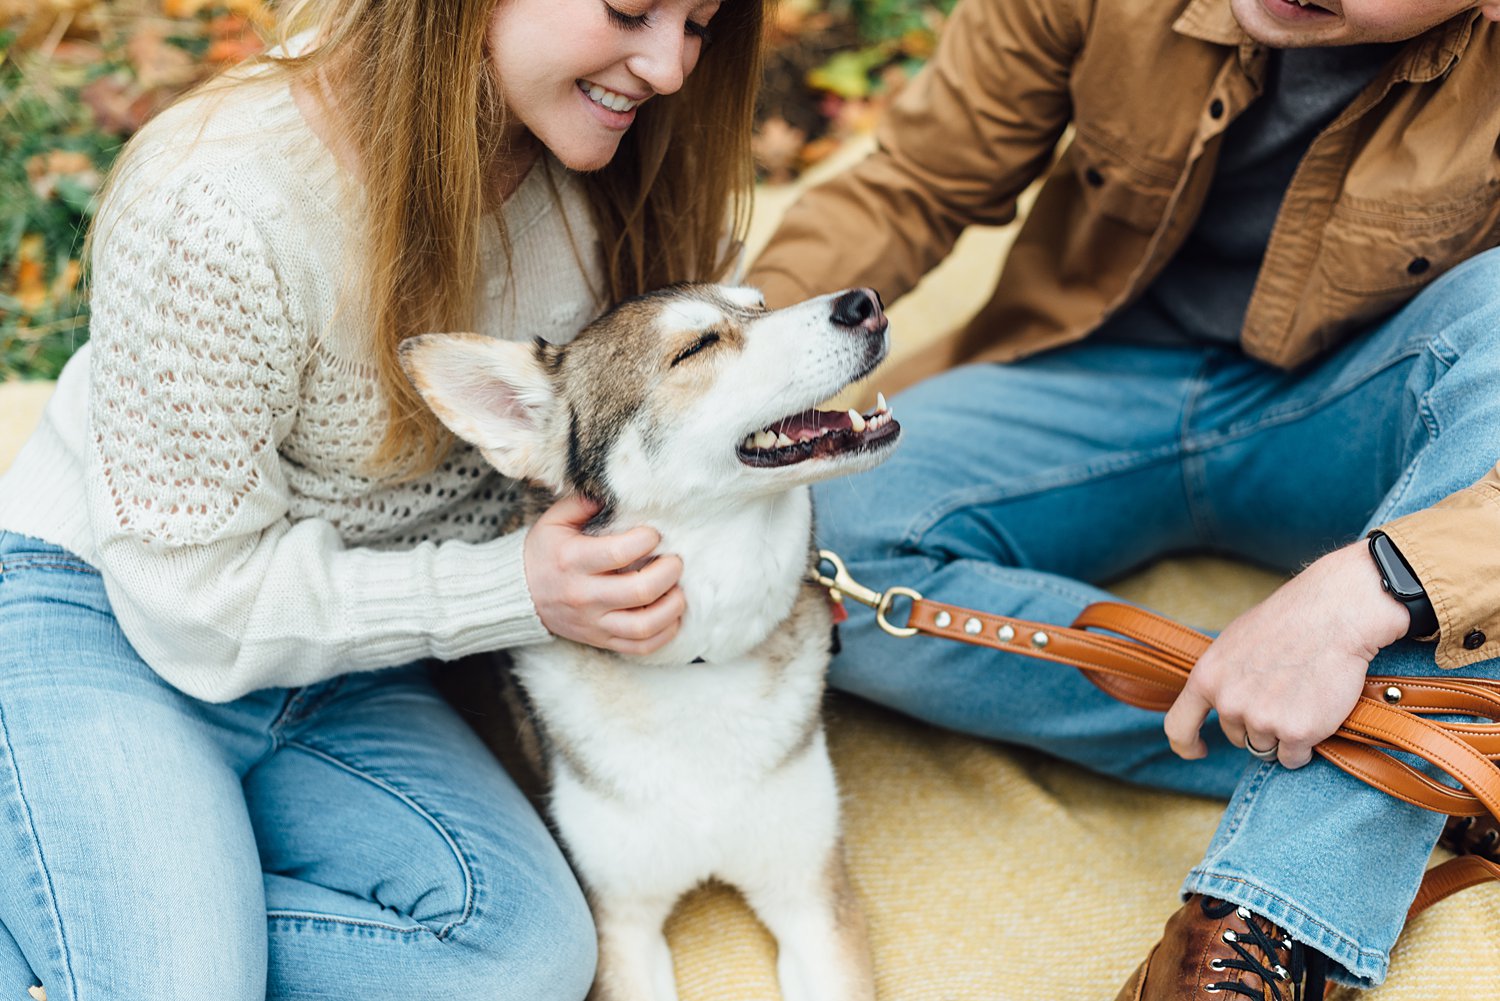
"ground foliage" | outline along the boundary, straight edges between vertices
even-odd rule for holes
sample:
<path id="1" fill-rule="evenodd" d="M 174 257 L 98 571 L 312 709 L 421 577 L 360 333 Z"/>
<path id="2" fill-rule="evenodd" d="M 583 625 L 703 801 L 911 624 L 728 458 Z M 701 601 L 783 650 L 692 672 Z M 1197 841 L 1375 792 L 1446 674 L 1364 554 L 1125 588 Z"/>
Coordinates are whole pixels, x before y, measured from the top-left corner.
<path id="1" fill-rule="evenodd" d="M 200 81 L 264 48 L 275 0 L 0 0 L 0 378 L 52 378 L 87 336 L 87 304 L 83 286 L 84 237 L 105 175 L 125 140 L 159 108 Z M 759 175 L 772 182 L 789 180 L 827 155 L 851 134 L 869 130 L 884 103 L 930 54 L 952 0 L 782 0 L 769 30 L 770 49 L 755 146 Z"/>

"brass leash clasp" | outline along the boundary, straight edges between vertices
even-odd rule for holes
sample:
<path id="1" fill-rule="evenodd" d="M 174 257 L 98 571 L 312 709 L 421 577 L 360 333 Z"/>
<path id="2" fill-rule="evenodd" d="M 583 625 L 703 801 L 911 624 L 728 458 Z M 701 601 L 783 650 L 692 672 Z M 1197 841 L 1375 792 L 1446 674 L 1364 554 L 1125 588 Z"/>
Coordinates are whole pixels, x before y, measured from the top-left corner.
<path id="1" fill-rule="evenodd" d="M 840 602 L 847 597 L 876 610 L 877 624 L 890 635 L 903 638 L 916 635 L 919 631 L 914 627 L 896 625 L 889 620 L 888 615 L 893 599 L 897 597 L 906 597 L 914 601 L 922 600 L 921 594 L 912 589 L 898 586 L 889 588 L 882 592 L 877 592 L 857 582 L 849 573 L 842 560 L 832 550 L 819 550 L 819 563 L 812 576 L 815 582 L 826 588 L 835 602 Z M 831 577 L 822 572 L 824 564 L 831 564 L 834 571 Z"/>

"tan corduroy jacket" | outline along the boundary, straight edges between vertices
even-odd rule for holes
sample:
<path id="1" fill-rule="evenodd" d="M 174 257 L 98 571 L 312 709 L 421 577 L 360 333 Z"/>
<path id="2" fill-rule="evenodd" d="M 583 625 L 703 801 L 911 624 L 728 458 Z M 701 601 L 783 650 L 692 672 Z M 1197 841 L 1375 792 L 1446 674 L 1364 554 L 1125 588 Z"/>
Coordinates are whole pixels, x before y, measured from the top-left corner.
<path id="1" fill-rule="evenodd" d="M 749 275 L 775 305 L 856 283 L 872 285 L 890 300 L 904 293 L 947 254 L 966 225 L 1010 222 L 1020 193 L 1045 172 L 1048 176 L 1004 264 L 993 296 L 960 336 L 957 360 L 1007 360 L 1080 339 L 1141 294 L 1184 241 L 1207 196 L 1223 131 L 1260 93 L 1266 53 L 1239 28 L 1227 0 L 960 0 L 931 64 L 904 90 L 880 126 L 878 152 L 849 173 L 808 193 L 790 212 Z M 1287 190 L 1245 318 L 1240 342 L 1249 355 L 1288 369 L 1308 361 L 1389 314 L 1454 265 L 1500 242 L 1500 27 L 1471 11 L 1406 44 L 1399 57 L 1313 142 Z M 1430 593 L 1441 625 L 1436 662 L 1450 668 L 1500 655 L 1500 474 L 1500 468 L 1436 506 L 1385 526 Z M 1069 124 L 1074 134 L 1054 163 L 1054 153 Z"/>

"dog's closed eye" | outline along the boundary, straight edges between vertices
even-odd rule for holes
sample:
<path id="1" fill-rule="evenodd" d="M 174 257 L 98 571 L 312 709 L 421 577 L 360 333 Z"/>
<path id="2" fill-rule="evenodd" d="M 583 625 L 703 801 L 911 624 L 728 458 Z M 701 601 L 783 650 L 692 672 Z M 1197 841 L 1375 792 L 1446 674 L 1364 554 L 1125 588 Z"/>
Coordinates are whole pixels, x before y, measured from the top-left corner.
<path id="1" fill-rule="evenodd" d="M 669 367 L 674 367 L 688 358 L 719 342 L 721 336 L 717 333 L 711 332 L 702 335 L 695 343 L 676 354 Z"/>

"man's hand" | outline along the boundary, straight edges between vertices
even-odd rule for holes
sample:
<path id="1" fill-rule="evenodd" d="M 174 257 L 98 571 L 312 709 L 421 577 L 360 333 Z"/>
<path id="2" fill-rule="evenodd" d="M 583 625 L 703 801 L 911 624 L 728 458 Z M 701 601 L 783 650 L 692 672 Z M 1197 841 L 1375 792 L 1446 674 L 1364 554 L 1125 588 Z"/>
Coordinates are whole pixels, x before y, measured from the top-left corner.
<path id="1" fill-rule="evenodd" d="M 1405 635 L 1410 613 L 1381 589 L 1380 576 L 1363 540 L 1323 557 L 1229 624 L 1194 667 L 1185 687 L 1166 717 L 1164 727 L 1174 752 L 1186 759 L 1200 758 L 1208 752 L 1199 732 L 1210 710 L 1217 708 L 1221 727 L 1232 744 L 1263 749 L 1277 748 L 1281 765 L 1298 769 L 1310 761 L 1313 746 L 1334 733 L 1353 709 L 1361 693 L 1370 662 L 1379 650 Z"/>

